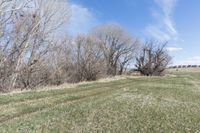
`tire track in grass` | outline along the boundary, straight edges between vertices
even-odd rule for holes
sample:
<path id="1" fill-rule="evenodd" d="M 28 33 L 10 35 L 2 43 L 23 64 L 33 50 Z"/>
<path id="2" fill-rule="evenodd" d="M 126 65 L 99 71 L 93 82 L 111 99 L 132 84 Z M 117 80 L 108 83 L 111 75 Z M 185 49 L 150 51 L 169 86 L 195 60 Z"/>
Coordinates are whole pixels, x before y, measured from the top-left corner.
<path id="1" fill-rule="evenodd" d="M 0 111 L 6 112 L 7 111 L 3 109 L 8 108 L 7 110 L 9 111 L 10 110 L 10 112 L 8 112 L 8 115 L 12 114 L 10 115 L 14 114 L 12 113 L 16 111 L 16 108 L 17 107 L 19 106 L 24 106 L 19 104 L 23 104 L 23 102 L 19 103 L 19 102 L 16 104 L 12 104 L 15 106 L 17 106 L 15 107 L 12 107 L 12 105 L 7 104 L 9 105 L 4 105 L 4 106 L 1 111 L 1 108 Z M 38 100 L 43 100 L 47 101 L 48 99 L 51 100 L 53 99 L 51 98 L 55 98 L 55 96 L 53 97 L 47 97 L 44 99 L 37 99 L 33 101 L 25 101 L 24 103 L 26 107 L 26 103 L 28 105 L 32 104 L 33 106 L 35 101 L 36 104 Z M 94 89 L 87 89 L 88 91 L 86 92 L 86 90 L 77 92 L 80 93 L 82 92 L 83 93 L 88 93 L 98 90 L 101 90 L 102 91 L 101 89 L 106 87 L 103 87 L 105 86 Z M 110 87 L 117 86 L 119 85 L 115 83 L 113 86 L 113 82 L 112 84 L 106 85 L 106 86 Z M 3 112 L 0 118 L 3 117 L 5 117 L 6 114 L 3 114 Z M 62 96 L 60 95 L 56 96 L 58 97 Z M 125 82 L 128 84 L 129 84 L 129 82 Z M 78 94 L 76 93 L 75 93 L 76 95 Z M 63 96 L 65 96 L 64 93 Z M 42 108 L 41 105 L 40 108 Z M 87 87 L 86 85 L 85 87 Z M 9 108 L 10 105 L 10 109 Z M 31 103 L 32 102 L 34 103 Z M 18 104 L 20 105 L 17 105 Z"/>
<path id="2" fill-rule="evenodd" d="M 99 96 L 90 97 L 86 99 L 81 100 L 74 102 L 66 104 L 64 104 L 57 106 L 54 108 L 43 110 L 40 112 L 36 112 L 32 113 L 29 115 L 25 115 L 21 117 L 15 118 L 16 119 L 5 121 L 7 122 L 0 123 L 0 130 L 6 131 L 6 132 L 10 130 L 6 129 L 13 126 L 11 125 L 15 123 L 15 124 L 20 122 L 21 121 L 25 122 L 26 124 L 26 120 L 32 122 L 30 121 L 34 122 L 36 120 L 40 119 L 44 122 L 40 123 L 36 123 L 39 124 L 34 126 L 37 126 L 42 124 L 47 120 L 41 119 L 42 115 L 51 113 L 53 114 L 58 111 L 60 111 L 54 115 L 57 115 L 54 117 L 59 117 L 59 119 L 63 118 L 63 112 L 65 115 L 67 108 L 70 108 L 70 106 L 77 106 L 82 105 L 87 106 L 87 110 L 90 110 L 96 107 L 96 105 L 100 106 L 108 101 L 110 101 L 114 99 L 114 98 L 120 96 L 122 91 L 120 90 L 114 93 L 110 92 L 109 94 L 107 93 L 105 93 Z M 40 130 L 42 127 L 42 129 L 46 127 L 44 126 L 41 127 L 39 130 L 34 130 L 37 132 L 41 132 L 41 130 Z M 17 127 L 16 131 L 21 128 L 21 124 L 20 123 Z M 46 130 L 42 130 L 43 131 L 48 131 Z M 29 130 L 28 128 L 26 131 Z M 87 103 L 89 102 L 90 104 Z M 50 116 L 53 117 L 55 116 Z M 22 129 L 21 131 L 23 131 Z"/>
<path id="3" fill-rule="evenodd" d="M 85 96 L 84 93 L 86 92 L 82 93 L 80 92 L 75 95 L 64 95 L 61 97 L 60 95 L 56 97 L 48 97 L 45 99 L 34 100 L 34 101 L 22 103 L 17 103 L 20 105 L 14 104 L 14 106 L 17 106 L 13 108 L 20 108 L 18 109 L 19 111 L 21 106 L 22 110 L 24 107 L 24 110 L 29 109 L 29 108 L 33 110 L 30 111 L 36 110 L 35 109 L 40 108 L 40 109 L 45 108 L 45 107 L 54 103 L 57 103 L 62 102 L 63 98 L 65 100 L 71 100 L 81 97 Z M 92 94 L 97 91 L 95 90 L 91 90 L 85 93 L 88 94 Z M 43 102 L 40 100 L 44 100 L 45 101 L 41 104 L 39 103 Z M 11 114 L 13 112 L 9 112 L 8 116 L 9 115 Z M 109 90 L 106 88 L 103 91 Z M 0 116 L 0 120 L 2 117 L 5 117 L 5 115 L 1 117 Z M 36 107 L 34 108 L 34 105 L 36 105 Z M 7 106 L 6 104 L 7 108 L 9 108 L 8 106 Z M 11 106 L 10 108 L 12 108 L 12 104 Z M 0 109 L 2 112 L 3 110 Z"/>
<path id="4" fill-rule="evenodd" d="M 102 91 L 88 95 L 84 96 L 77 97 L 73 97 L 70 99 L 63 99 L 56 101 L 51 104 L 46 106 L 40 107 L 30 110 L 29 110 L 26 112 L 19 112 L 12 116 L 9 116 L 2 119 L 0 119 L 0 125 L 4 123 L 17 118 L 22 117 L 26 115 L 30 115 L 34 113 L 38 113 L 36 112 L 47 110 L 47 111 L 58 106 L 62 104 L 68 104 L 66 105 L 70 104 L 75 103 L 86 100 L 89 98 L 91 98 L 95 96 L 100 96 L 104 94 L 110 95 L 111 94 L 107 92 L 113 92 L 114 90 L 116 91 L 124 88 L 125 87 L 130 86 L 130 84 L 125 84 L 127 85 L 119 86 L 118 88 L 114 88 L 103 91 Z"/>
<path id="5" fill-rule="evenodd" d="M 108 93 L 107 92 L 106 90 L 105 92 L 97 93 L 87 96 L 83 96 L 78 98 L 70 99 L 71 100 L 67 99 L 69 100 L 64 100 L 61 102 L 57 102 L 56 100 L 55 104 L 52 104 L 45 107 L 46 106 L 37 108 L 30 110 L 32 111 L 24 112 L 20 112 L 14 115 L 15 116 L 7 117 L 5 118 L 0 120 L 0 122 L 1 124 L 10 120 L 17 118 L 22 117 L 26 115 L 30 115 L 34 113 L 36 113 L 40 111 L 44 111 L 46 108 L 48 112 L 48 109 L 56 108 L 55 107 L 60 105 L 63 104 L 70 104 L 75 103 L 86 100 L 86 99 L 99 95 Z M 60 101 L 59 99 L 58 101 Z"/>
<path id="6" fill-rule="evenodd" d="M 24 101 L 18 101 L 14 103 L 13 102 L 0 106 L 0 107 L 4 107 L 5 108 L 11 106 L 15 105 L 14 106 L 22 104 L 29 104 L 42 100 L 40 101 L 45 100 L 49 100 L 47 99 L 51 100 L 51 98 L 59 97 L 64 96 L 70 95 L 69 96 L 73 94 L 89 93 L 92 91 L 96 91 L 95 90 L 104 88 L 106 87 L 99 87 L 95 89 L 85 89 L 77 92 L 75 91 L 71 91 L 64 93 L 60 94 L 59 92 L 59 94 L 51 95 L 46 97 L 35 99 L 28 99 Z M 0 110 L 1 112 L 1 108 Z"/>
<path id="7" fill-rule="evenodd" d="M 106 85 L 102 83 L 102 85 L 100 84 L 87 87 L 87 86 L 82 87 L 75 89 L 75 87 L 73 91 L 73 88 L 71 88 L 72 90 L 67 89 L 68 90 L 62 89 L 63 90 L 58 90 L 38 92 L 33 92 L 32 91 L 32 95 L 30 94 L 29 95 L 31 96 L 29 97 L 27 97 L 19 99 L 13 99 L 9 101 L 0 101 L 0 106 L 3 105 L 5 105 L 13 103 L 18 103 L 22 102 L 21 103 L 29 101 L 36 100 L 44 99 L 48 97 L 63 96 L 61 95 L 71 94 L 79 92 L 90 91 L 88 90 L 93 90 L 104 88 L 110 86 L 110 87 L 112 86 L 116 86 L 121 84 L 123 83 L 111 82 L 112 83 L 107 83 Z M 130 82 L 124 82 L 127 83 L 134 82 L 132 81 L 127 80 Z M 18 95 L 13 95 L 13 97 L 15 97 Z M 40 93 L 44 93 L 45 94 L 40 94 Z M 25 93 L 22 95 L 26 95 Z M 98 87 L 95 86 L 101 86 L 99 87 Z M 96 87 L 96 88 L 94 89 L 94 87 Z M 6 97 L 10 98 L 7 96 L 6 96 Z M 126 81 L 125 79 L 124 81 Z M 30 93 L 31 93 L 30 91 L 29 93 Z"/>
<path id="8" fill-rule="evenodd" d="M 46 106 L 45 105 L 41 107 L 37 107 L 33 109 L 29 110 L 26 112 L 19 112 L 13 115 L 14 116 L 9 116 L 2 119 L 0 119 L 0 122 L 1 124 L 7 121 L 20 117 L 27 115 L 31 115 L 30 114 L 45 110 L 45 109 L 50 108 L 48 109 L 53 108 L 61 104 L 67 104 L 74 103 L 78 102 L 87 98 L 89 98 L 93 96 L 99 95 L 99 93 L 95 93 L 97 94 L 87 95 L 89 96 L 83 96 L 75 98 L 63 100 L 63 101 L 58 103 L 56 100 L 53 104 L 50 104 Z M 60 100 L 61 99 L 57 100 L 60 101 Z"/>
<path id="9" fill-rule="evenodd" d="M 84 89 L 81 87 L 77 89 L 75 88 L 76 89 L 72 90 L 74 88 L 66 89 L 62 89 L 46 91 L 36 92 L 32 91 L 34 92 L 27 92 L 28 94 L 26 95 L 30 95 L 27 97 L 22 97 L 18 99 L 13 98 L 13 99 L 6 101 L 0 101 L 0 105 L 5 105 L 10 103 L 25 102 L 29 100 L 35 100 L 42 99 L 47 97 L 51 97 L 55 96 L 64 95 L 68 93 L 80 92 L 92 89 L 90 87 L 90 86 L 86 89 Z M 22 94 L 18 94 L 10 96 L 2 96 L 5 98 L 16 97 L 18 95 L 25 95 L 27 94 L 25 93 L 20 93 Z"/>

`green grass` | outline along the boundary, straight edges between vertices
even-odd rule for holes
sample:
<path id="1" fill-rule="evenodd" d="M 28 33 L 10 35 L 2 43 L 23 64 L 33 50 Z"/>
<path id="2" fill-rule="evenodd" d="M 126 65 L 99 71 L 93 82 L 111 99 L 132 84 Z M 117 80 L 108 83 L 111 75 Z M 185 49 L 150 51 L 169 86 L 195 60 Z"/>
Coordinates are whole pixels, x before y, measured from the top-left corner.
<path id="1" fill-rule="evenodd" d="M 51 133 L 62 132 L 74 132 L 78 133 L 85 132 L 114 132 L 126 133 L 141 132 L 167 132 L 178 132 L 182 133 L 186 132 L 200 132 L 200 71 L 191 72 L 189 71 L 180 71 L 178 72 L 172 71 L 173 76 L 163 77 L 137 77 L 128 77 L 125 79 L 107 82 L 96 82 L 88 84 L 80 85 L 74 88 L 59 89 L 39 92 L 35 91 L 6 95 L 0 95 L 0 133 L 6 133 L 13 132 L 28 133 L 53 132 Z"/>

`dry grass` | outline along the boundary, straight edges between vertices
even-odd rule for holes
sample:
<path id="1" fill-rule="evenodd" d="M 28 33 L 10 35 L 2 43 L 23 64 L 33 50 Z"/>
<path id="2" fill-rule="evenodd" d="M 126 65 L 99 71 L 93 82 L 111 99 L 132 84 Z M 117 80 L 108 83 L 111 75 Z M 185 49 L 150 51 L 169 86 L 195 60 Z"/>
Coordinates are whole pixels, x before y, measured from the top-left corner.
<path id="1" fill-rule="evenodd" d="M 190 73 L 194 73 L 198 72 L 199 73 L 200 72 L 200 68 L 179 68 L 175 69 L 168 69 L 168 72 L 175 73 L 179 72 L 180 73 L 185 73 L 183 72 Z"/>
<path id="2" fill-rule="evenodd" d="M 81 85 L 84 85 L 96 83 L 104 83 L 114 81 L 121 80 L 129 78 L 139 78 L 136 76 L 137 77 L 133 76 L 128 76 L 124 75 L 122 76 L 109 77 L 101 79 L 100 79 L 96 81 L 85 81 L 78 83 L 65 83 L 61 85 L 57 86 L 46 86 L 38 88 L 37 88 L 34 90 L 23 90 L 17 89 L 9 93 L 0 93 L 0 95 L 12 95 L 20 93 L 32 92 L 33 91 L 37 92 L 46 91 L 54 90 L 63 89 L 70 89 L 75 88 Z"/>

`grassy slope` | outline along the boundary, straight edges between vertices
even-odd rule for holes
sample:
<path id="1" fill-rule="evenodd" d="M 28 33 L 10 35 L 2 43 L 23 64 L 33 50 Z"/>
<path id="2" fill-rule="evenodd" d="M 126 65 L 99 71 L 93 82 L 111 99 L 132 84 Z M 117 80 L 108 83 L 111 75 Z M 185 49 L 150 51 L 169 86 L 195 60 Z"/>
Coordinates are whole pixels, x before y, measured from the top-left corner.
<path id="1" fill-rule="evenodd" d="M 130 78 L 114 81 L 102 83 L 96 83 L 80 85 L 75 88 L 71 88 L 36 92 L 30 92 L 8 95 L 0 95 L 0 132 L 80 132 L 132 132 L 170 132 L 174 131 L 179 132 L 200 132 L 200 71 L 188 72 L 182 71 L 176 72 L 172 71 L 178 76 L 157 78 L 159 77 L 147 78 L 148 77 Z"/>

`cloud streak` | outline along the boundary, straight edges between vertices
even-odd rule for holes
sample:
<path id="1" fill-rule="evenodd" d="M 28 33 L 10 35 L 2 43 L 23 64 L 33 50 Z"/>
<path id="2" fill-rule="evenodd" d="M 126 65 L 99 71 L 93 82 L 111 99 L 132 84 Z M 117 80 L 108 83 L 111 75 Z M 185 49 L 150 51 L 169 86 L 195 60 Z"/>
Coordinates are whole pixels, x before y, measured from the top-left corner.
<path id="1" fill-rule="evenodd" d="M 174 9 L 177 2 L 177 0 L 154 0 L 154 1 L 159 8 L 160 9 L 155 10 L 152 12 L 152 16 L 155 18 L 156 22 L 157 23 L 151 24 L 149 24 L 145 29 L 150 36 L 161 41 L 167 41 L 176 40 L 178 37 L 178 33 L 176 29 L 175 24 L 172 18 L 173 12 Z"/>
<path id="2" fill-rule="evenodd" d="M 176 52 L 184 50 L 182 49 L 184 48 L 174 47 L 169 47 L 166 49 L 170 52 Z"/>

